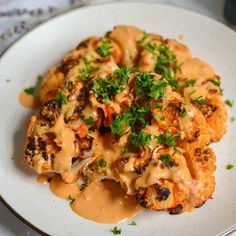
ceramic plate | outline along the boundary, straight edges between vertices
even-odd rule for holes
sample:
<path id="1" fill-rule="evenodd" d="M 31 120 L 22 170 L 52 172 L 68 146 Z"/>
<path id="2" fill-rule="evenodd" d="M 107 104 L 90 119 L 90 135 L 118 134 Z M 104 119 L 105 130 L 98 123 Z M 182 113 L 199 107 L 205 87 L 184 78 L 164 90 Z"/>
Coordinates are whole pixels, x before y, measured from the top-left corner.
<path id="1" fill-rule="evenodd" d="M 68 202 L 60 199 L 50 193 L 48 186 L 37 184 L 36 179 L 36 174 L 26 166 L 23 157 L 23 147 L 26 123 L 32 111 L 24 108 L 18 103 L 18 95 L 22 89 L 35 84 L 37 76 L 45 72 L 48 67 L 58 62 L 63 55 L 78 44 L 82 39 L 92 35 L 102 35 L 116 25 L 121 24 L 135 25 L 149 32 L 154 32 L 169 38 L 178 39 L 178 35 L 184 35 L 184 42 L 190 49 L 193 55 L 202 59 L 210 64 L 222 78 L 222 83 L 225 93 L 225 98 L 236 100 L 236 32 L 221 23 L 202 15 L 183 9 L 159 4 L 135 3 L 113 3 L 77 9 L 56 17 L 34 29 L 19 40 L 6 51 L 0 60 L 0 106 L 1 110 L 0 123 L 1 134 L 0 139 L 0 153 L 1 157 L 0 166 L 0 193 L 3 200 L 23 218 L 31 224 L 47 234 L 58 235 L 112 235 L 110 230 L 114 225 L 97 224 L 79 217 L 70 210 Z M 164 212 L 145 212 L 135 217 L 138 226 L 128 226 L 128 222 L 121 223 L 122 235 L 212 235 L 220 235 L 233 229 L 236 225 L 236 193 L 235 189 L 236 177 L 236 169 L 226 170 L 226 165 L 231 163 L 236 165 L 235 153 L 236 149 L 236 122 L 232 123 L 228 122 L 228 132 L 220 142 L 212 145 L 217 155 L 216 188 L 213 199 L 208 201 L 204 206 L 191 213 L 185 213 L 181 215 L 171 216 Z M 235 108 L 228 109 L 229 117 L 236 116 Z"/>

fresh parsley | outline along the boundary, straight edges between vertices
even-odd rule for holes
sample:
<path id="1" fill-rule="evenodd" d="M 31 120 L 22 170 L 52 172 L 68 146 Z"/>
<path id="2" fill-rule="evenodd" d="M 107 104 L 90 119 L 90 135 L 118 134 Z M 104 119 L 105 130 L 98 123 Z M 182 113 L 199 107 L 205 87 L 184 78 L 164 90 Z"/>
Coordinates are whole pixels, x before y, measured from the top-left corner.
<path id="1" fill-rule="evenodd" d="M 205 105 L 206 104 L 206 100 L 201 96 L 197 97 L 196 99 L 192 99 L 191 102 L 196 105 Z"/>
<path id="2" fill-rule="evenodd" d="M 145 31 L 142 37 L 138 42 L 139 44 L 143 45 L 146 40 L 149 36 L 149 33 L 148 35 Z"/>
<path id="3" fill-rule="evenodd" d="M 180 112 L 180 116 L 184 117 L 185 116 L 189 113 L 187 112 L 186 108 L 183 108 Z"/>
<path id="4" fill-rule="evenodd" d="M 85 120 L 85 124 L 88 125 L 94 125 L 94 121 L 92 117 L 90 116 L 86 119 Z"/>
<path id="5" fill-rule="evenodd" d="M 137 147 L 144 146 L 149 144 L 151 140 L 151 134 L 146 133 L 142 131 L 138 133 L 131 133 L 129 137 L 129 143 L 130 143 Z"/>
<path id="6" fill-rule="evenodd" d="M 106 167 L 107 163 L 107 161 L 103 158 L 99 160 L 96 160 L 96 167 L 99 173 L 101 171 L 101 167 L 102 168 Z"/>
<path id="7" fill-rule="evenodd" d="M 135 84 L 136 94 L 138 96 L 143 96 L 147 95 L 152 98 L 155 99 L 163 98 L 165 96 L 166 92 L 167 82 L 163 80 L 157 80 L 159 81 L 153 80 L 154 75 L 148 72 L 142 72 L 136 76 L 136 86 Z"/>
<path id="8" fill-rule="evenodd" d="M 75 200 L 76 199 L 71 197 L 73 196 L 69 195 L 68 198 L 67 198 L 70 204 L 74 204 L 73 203 Z"/>
<path id="9" fill-rule="evenodd" d="M 102 41 L 102 45 L 97 47 L 96 48 L 95 50 L 100 56 L 105 57 L 109 56 L 111 55 L 111 51 L 110 50 L 112 47 L 112 41 L 109 39 L 103 39 Z"/>
<path id="10" fill-rule="evenodd" d="M 226 99 L 225 102 L 225 104 L 229 106 L 229 107 L 233 107 L 233 105 L 234 101 L 232 100 Z"/>
<path id="11" fill-rule="evenodd" d="M 227 170 L 230 170 L 234 168 L 234 165 L 230 164 L 229 163 L 226 167 Z"/>
<path id="12" fill-rule="evenodd" d="M 230 122 L 233 123 L 234 122 L 236 118 L 234 117 L 230 117 Z"/>
<path id="13" fill-rule="evenodd" d="M 115 235 L 121 234 L 122 231 L 121 228 L 119 228 L 116 226 L 110 231 Z"/>
<path id="14" fill-rule="evenodd" d="M 183 86 L 186 88 L 187 87 L 193 87 L 195 85 L 196 81 L 196 80 L 191 79 L 191 80 L 186 81 Z"/>
<path id="15" fill-rule="evenodd" d="M 169 154 L 163 154 L 161 155 L 160 155 L 159 159 L 161 160 L 164 166 L 167 166 L 171 159 L 171 155 Z"/>
<path id="16" fill-rule="evenodd" d="M 138 224 L 134 221 L 133 221 L 128 225 L 132 226 L 136 226 Z"/>
<path id="17" fill-rule="evenodd" d="M 35 87 L 29 87 L 25 89 L 24 88 L 24 92 L 28 94 L 33 95 L 35 91 Z"/>
<path id="18" fill-rule="evenodd" d="M 156 139 L 158 143 L 163 144 L 161 145 L 172 147 L 176 146 L 176 143 L 175 138 L 181 137 L 180 136 L 180 134 L 175 134 L 173 135 L 167 131 L 166 133 L 161 134 L 157 136 L 155 136 Z"/>
<path id="19" fill-rule="evenodd" d="M 212 84 L 213 84 L 218 87 L 220 87 L 221 83 L 219 80 L 211 79 Z"/>
<path id="20" fill-rule="evenodd" d="M 67 96 L 62 92 L 58 92 L 56 96 L 56 100 L 58 100 L 61 104 L 66 105 L 68 103 Z"/>
<path id="21" fill-rule="evenodd" d="M 99 68 L 100 67 L 95 67 L 91 66 L 91 61 L 89 60 L 85 57 L 83 57 L 83 61 L 85 65 L 85 67 L 84 68 L 79 70 L 79 72 L 78 79 L 82 81 L 85 81 L 92 78 L 94 76 L 94 72 L 98 70 Z"/>
<path id="22" fill-rule="evenodd" d="M 66 81 L 65 87 L 68 89 L 71 89 L 73 86 L 73 82 L 71 81 Z"/>

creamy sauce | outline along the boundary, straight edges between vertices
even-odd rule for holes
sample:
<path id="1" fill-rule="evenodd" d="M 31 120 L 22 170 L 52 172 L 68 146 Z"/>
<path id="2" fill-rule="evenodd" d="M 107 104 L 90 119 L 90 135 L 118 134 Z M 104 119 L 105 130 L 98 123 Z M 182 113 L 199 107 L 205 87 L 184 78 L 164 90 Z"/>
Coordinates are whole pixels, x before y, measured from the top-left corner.
<path id="1" fill-rule="evenodd" d="M 48 176 L 43 174 L 40 174 L 37 178 L 37 182 L 41 184 L 47 184 L 48 182 Z"/>
<path id="2" fill-rule="evenodd" d="M 22 91 L 20 94 L 18 99 L 20 104 L 25 107 L 28 108 L 32 109 L 36 109 L 40 107 L 40 102 L 38 97 L 34 95 L 28 94 L 26 92 Z"/>
<path id="3" fill-rule="evenodd" d="M 125 194 L 118 184 L 113 181 L 108 180 L 101 182 L 94 182 L 89 185 L 75 200 L 71 207 L 74 212 L 87 219 L 100 223 L 107 223 L 111 224 L 116 223 L 123 221 L 132 217 L 143 210 L 136 202 L 133 196 L 125 196 Z"/>
<path id="4" fill-rule="evenodd" d="M 75 198 L 79 196 L 81 192 L 80 193 L 80 188 L 78 184 L 76 183 L 65 183 L 60 176 L 61 175 L 56 175 L 54 176 L 53 176 L 49 184 L 50 189 L 52 193 L 61 198 L 66 199 L 70 196 L 73 198 Z"/>
<path id="5" fill-rule="evenodd" d="M 73 155 L 74 151 L 74 145 L 75 135 L 71 128 L 67 127 L 64 120 L 64 112 L 66 108 L 65 107 L 67 106 L 63 106 L 62 111 L 54 127 L 52 127 L 50 131 L 54 133 L 56 136 L 55 142 L 61 147 L 61 150 L 55 154 L 54 163 L 54 168 L 55 172 L 61 173 L 65 172 L 70 171 L 71 165 L 71 159 Z"/>

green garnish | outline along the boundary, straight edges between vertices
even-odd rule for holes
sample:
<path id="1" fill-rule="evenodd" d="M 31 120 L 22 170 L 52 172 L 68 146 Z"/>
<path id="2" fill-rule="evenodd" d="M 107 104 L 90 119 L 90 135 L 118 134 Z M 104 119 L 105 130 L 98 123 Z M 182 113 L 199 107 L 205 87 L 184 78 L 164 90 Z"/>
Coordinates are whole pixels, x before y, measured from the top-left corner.
<path id="1" fill-rule="evenodd" d="M 134 68 L 129 68 L 126 64 L 125 66 L 116 70 L 115 71 L 113 75 L 107 80 L 103 79 L 104 78 L 99 78 L 93 81 L 92 91 L 98 96 L 101 96 L 108 105 L 109 103 L 111 98 L 115 96 L 116 94 L 121 92 L 125 90 L 125 89 L 124 85 L 128 82 L 129 78 L 129 75 L 136 72 L 136 69 Z"/>
<path id="2" fill-rule="evenodd" d="M 136 95 L 139 96 L 143 96 L 147 95 L 152 98 L 157 99 L 162 98 L 165 96 L 167 83 L 163 80 L 157 80 L 159 81 L 153 80 L 154 75 L 153 75 L 148 72 L 141 72 L 140 74 L 136 76 Z"/>
<path id="3" fill-rule="evenodd" d="M 122 154 L 127 154 L 128 152 L 128 148 L 127 147 L 122 150 Z"/>
<path id="4" fill-rule="evenodd" d="M 160 158 L 159 158 L 162 162 L 164 166 L 167 166 L 169 162 L 171 159 L 171 155 L 169 154 L 164 154 L 160 155 Z"/>
<path id="5" fill-rule="evenodd" d="M 149 37 L 149 33 L 148 35 L 145 31 L 142 37 L 138 42 L 139 44 L 143 45 L 145 40 Z"/>
<path id="6" fill-rule="evenodd" d="M 192 80 L 189 80 L 184 83 L 184 87 L 193 87 L 195 85 L 196 81 L 191 79 Z"/>
<path id="7" fill-rule="evenodd" d="M 234 165 L 230 164 L 229 163 L 226 167 L 227 170 L 230 170 L 234 168 Z"/>
<path id="8" fill-rule="evenodd" d="M 98 70 L 100 68 L 98 67 L 94 67 L 89 64 L 91 64 L 91 60 L 90 62 L 85 56 L 83 59 L 84 65 L 85 63 L 85 68 L 79 70 L 79 74 L 78 79 L 82 81 L 85 81 L 92 78 L 94 76 L 94 72 Z"/>
<path id="9" fill-rule="evenodd" d="M 167 146 L 172 147 L 176 146 L 176 143 L 175 138 L 180 137 L 180 134 L 175 134 L 173 135 L 167 131 L 166 133 L 161 134 L 157 136 L 154 137 L 157 139 L 157 142 L 163 145 Z"/>
<path id="10" fill-rule="evenodd" d="M 230 117 L 230 122 L 233 123 L 234 122 L 236 118 L 234 117 Z"/>
<path id="11" fill-rule="evenodd" d="M 66 81 L 65 87 L 69 89 L 73 87 L 73 82 L 71 81 Z"/>
<path id="12" fill-rule="evenodd" d="M 134 221 L 133 221 L 128 225 L 132 226 L 136 226 L 138 224 Z"/>
<path id="13" fill-rule="evenodd" d="M 93 132 L 93 131 L 89 129 L 88 132 L 90 134 L 94 133 Z"/>
<path id="14" fill-rule="evenodd" d="M 138 133 L 131 133 L 131 135 L 129 137 L 129 143 L 130 143 L 137 147 L 144 146 L 149 144 L 151 139 L 151 134 L 146 133 L 142 131 Z"/>
<path id="15" fill-rule="evenodd" d="M 219 80 L 211 79 L 211 81 L 215 86 L 220 87 L 221 83 Z"/>
<path id="16" fill-rule="evenodd" d="M 38 75 L 37 80 L 39 83 L 41 81 L 43 77 L 40 75 Z"/>
<path id="17" fill-rule="evenodd" d="M 69 195 L 68 198 L 67 198 L 70 204 L 74 204 L 73 203 L 75 200 L 76 199 L 71 197 L 73 196 Z"/>
<path id="18" fill-rule="evenodd" d="M 102 158 L 103 159 L 97 160 L 96 161 L 96 167 L 99 173 L 100 173 L 101 168 L 102 168 L 106 167 L 107 163 L 107 161 L 106 160 Z"/>
<path id="19" fill-rule="evenodd" d="M 35 87 L 29 87 L 25 89 L 24 88 L 24 92 L 28 94 L 33 95 L 35 91 Z"/>
<path id="20" fill-rule="evenodd" d="M 130 108 L 131 109 L 126 109 L 123 115 L 117 115 L 115 119 L 111 125 L 110 124 L 111 132 L 120 136 L 124 136 L 126 129 L 124 129 L 128 126 L 130 126 L 131 127 L 133 132 L 136 132 L 136 124 L 142 125 L 144 127 L 148 125 L 149 125 L 150 108 L 149 106 L 145 106 L 140 108 L 138 107 L 134 104 L 132 104 Z"/>
<path id="21" fill-rule="evenodd" d="M 164 121 L 165 120 L 165 116 L 163 115 L 160 116 L 160 121 Z"/>
<path id="22" fill-rule="evenodd" d="M 122 231 L 120 227 L 119 229 L 116 225 L 111 231 L 113 234 L 118 235 L 116 234 L 121 234 Z"/>
<path id="23" fill-rule="evenodd" d="M 193 100 L 192 98 L 191 102 L 194 104 L 199 105 L 205 105 L 206 104 L 206 100 L 201 96 L 199 96 L 199 97 Z"/>
<path id="24" fill-rule="evenodd" d="M 61 104 L 66 105 L 68 103 L 67 96 L 62 92 L 58 92 L 56 96 L 56 100 L 58 100 Z"/>
<path id="25" fill-rule="evenodd" d="M 92 117 L 90 116 L 86 119 L 85 120 L 85 124 L 88 125 L 94 125 L 94 121 Z"/>
<path id="26" fill-rule="evenodd" d="M 110 56 L 111 54 L 110 50 L 112 47 L 112 41 L 109 39 L 103 39 L 102 41 L 102 45 L 97 47 L 96 48 L 95 50 L 100 56 L 105 57 Z"/>
<path id="27" fill-rule="evenodd" d="M 232 100 L 226 99 L 225 102 L 225 104 L 229 106 L 229 107 L 233 107 L 233 105 L 234 101 Z"/>
<path id="28" fill-rule="evenodd" d="M 180 117 L 181 115 L 182 117 L 187 115 L 188 113 L 186 109 L 184 108 L 183 108 L 180 113 Z"/>
<path id="29" fill-rule="evenodd" d="M 189 96 L 190 96 L 196 92 L 196 90 L 192 90 L 189 94 Z"/>

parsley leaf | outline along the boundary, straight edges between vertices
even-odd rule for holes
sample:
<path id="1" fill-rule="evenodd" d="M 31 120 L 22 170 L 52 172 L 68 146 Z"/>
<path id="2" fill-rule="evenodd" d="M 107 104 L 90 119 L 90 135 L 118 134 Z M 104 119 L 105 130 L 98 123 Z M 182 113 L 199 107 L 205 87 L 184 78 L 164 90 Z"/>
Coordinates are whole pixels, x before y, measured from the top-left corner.
<path id="1" fill-rule="evenodd" d="M 94 67 L 89 64 L 91 64 L 91 60 L 90 62 L 85 56 L 83 59 L 84 65 L 85 63 L 85 68 L 81 69 L 80 68 L 78 79 L 82 81 L 85 81 L 93 77 L 94 76 L 94 72 L 98 70 L 100 68 L 98 67 Z"/>
<path id="2" fill-rule="evenodd" d="M 62 92 L 58 92 L 56 96 L 56 100 L 58 100 L 61 104 L 66 105 L 68 103 L 67 96 Z"/>
<path id="3" fill-rule="evenodd" d="M 230 164 L 229 163 L 226 167 L 227 170 L 230 170 L 234 168 L 234 165 Z"/>
<path id="4" fill-rule="evenodd" d="M 219 80 L 211 79 L 212 84 L 213 84 L 218 87 L 220 87 L 221 83 Z"/>
<path id="5" fill-rule="evenodd" d="M 138 42 L 139 44 L 143 45 L 145 41 L 149 36 L 149 33 L 148 35 L 145 31 L 142 37 Z"/>
<path id="6" fill-rule="evenodd" d="M 234 122 L 236 118 L 234 117 L 230 117 L 230 122 L 233 123 Z"/>
<path id="7" fill-rule="evenodd" d="M 66 81 L 65 87 L 68 89 L 72 88 L 73 86 L 73 82 L 71 81 Z"/>
<path id="8" fill-rule="evenodd" d="M 138 224 L 134 221 L 133 221 L 128 225 L 132 226 L 136 226 Z"/>
<path id="9" fill-rule="evenodd" d="M 33 95 L 35 91 L 35 87 L 29 87 L 25 89 L 24 88 L 24 92 L 28 94 Z"/>
<path id="10" fill-rule="evenodd" d="M 234 101 L 232 100 L 226 99 L 225 102 L 225 104 L 229 106 L 229 107 L 233 107 L 233 105 Z"/>
<path id="11" fill-rule="evenodd" d="M 187 108 L 183 108 L 180 113 L 180 117 L 181 115 L 182 117 L 187 115 L 188 113 L 186 109 Z"/>
<path id="12" fill-rule="evenodd" d="M 117 115 L 114 121 L 113 122 L 110 126 L 111 130 L 111 132 L 120 136 L 123 136 L 125 133 L 125 129 L 124 131 L 125 126 L 129 125 L 133 120 L 133 116 L 129 110 L 127 108 L 122 116 L 121 115 Z"/>
<path id="13" fill-rule="evenodd" d="M 167 166 L 169 162 L 171 159 L 171 155 L 169 154 L 164 154 L 160 155 L 160 158 L 159 158 L 162 162 L 164 166 Z"/>
<path id="14" fill-rule="evenodd" d="M 130 73 L 131 74 L 135 74 L 133 73 L 137 72 L 137 68 L 133 67 L 134 68 L 131 68 L 127 65 L 124 66 L 118 69 L 116 69 L 113 76 L 113 80 L 119 81 L 117 82 L 121 85 L 123 85 L 128 82 L 129 78 Z"/>
<path id="15" fill-rule="evenodd" d="M 196 80 L 191 79 L 191 80 L 186 81 L 183 86 L 186 87 L 193 87 L 195 85 L 196 81 Z"/>
<path id="16" fill-rule="evenodd" d="M 165 96 L 167 83 L 163 80 L 157 80 L 159 81 L 153 80 L 154 75 L 153 75 L 148 72 L 142 72 L 136 76 L 136 86 L 135 84 L 136 91 L 136 95 L 139 96 L 143 96 L 147 95 L 152 98 L 155 99 L 163 98 Z"/>
<path id="17" fill-rule="evenodd" d="M 176 145 L 175 137 L 179 137 L 181 135 L 177 134 L 173 135 L 167 131 L 166 133 L 161 134 L 157 136 L 154 137 L 158 140 L 156 141 L 161 144 L 166 146 L 173 147 Z"/>
<path id="18" fill-rule="evenodd" d="M 147 145 L 150 143 L 151 138 L 151 134 L 146 133 L 142 131 L 138 133 L 131 133 L 131 135 L 129 137 L 129 143 L 133 144 L 134 146 L 138 147 L 142 146 Z"/>
<path id="19" fill-rule="evenodd" d="M 94 125 L 94 121 L 92 117 L 90 116 L 86 119 L 85 120 L 85 124 L 88 125 Z"/>
<path id="20" fill-rule="evenodd" d="M 70 204 L 74 204 L 73 203 L 75 200 L 76 199 L 71 197 L 73 196 L 69 195 L 68 198 L 67 198 Z"/>
<path id="21" fill-rule="evenodd" d="M 100 56 L 105 57 L 110 56 L 111 54 L 110 50 L 112 47 L 112 41 L 109 39 L 103 39 L 102 41 L 102 45 L 97 47 L 96 48 L 95 50 Z"/>
<path id="22" fill-rule="evenodd" d="M 116 225 L 111 231 L 114 235 L 121 234 L 122 231 L 120 227 L 119 229 Z"/>
<path id="23" fill-rule="evenodd" d="M 205 105 L 206 104 L 206 100 L 201 96 L 197 97 L 196 99 L 192 99 L 191 101 L 193 104 L 200 105 Z"/>
<path id="24" fill-rule="evenodd" d="M 97 160 L 96 161 L 96 167 L 99 173 L 100 173 L 101 168 L 102 168 L 106 167 L 107 163 L 107 161 L 106 160 L 102 158 L 103 159 Z"/>

